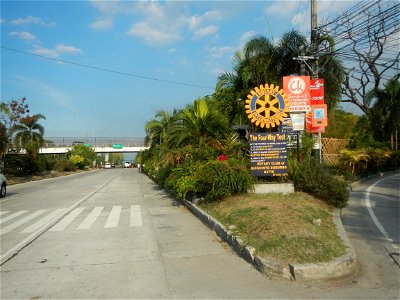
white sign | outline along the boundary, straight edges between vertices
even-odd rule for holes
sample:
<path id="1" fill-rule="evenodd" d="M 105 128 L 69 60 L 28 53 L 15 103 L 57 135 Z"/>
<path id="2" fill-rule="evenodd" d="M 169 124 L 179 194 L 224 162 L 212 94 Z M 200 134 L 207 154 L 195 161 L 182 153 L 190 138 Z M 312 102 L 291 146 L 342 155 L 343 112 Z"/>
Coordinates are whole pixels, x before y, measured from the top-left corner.
<path id="1" fill-rule="evenodd" d="M 290 117 L 292 122 L 292 126 L 294 131 L 303 131 L 305 128 L 305 118 L 306 114 L 304 113 L 290 113 Z"/>

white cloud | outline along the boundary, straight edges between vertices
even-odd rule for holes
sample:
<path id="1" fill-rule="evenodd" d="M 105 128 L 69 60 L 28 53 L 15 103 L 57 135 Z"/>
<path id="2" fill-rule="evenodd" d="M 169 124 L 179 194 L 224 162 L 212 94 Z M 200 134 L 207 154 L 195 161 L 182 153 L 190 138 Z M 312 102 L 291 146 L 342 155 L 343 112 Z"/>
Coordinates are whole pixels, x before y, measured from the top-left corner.
<path id="1" fill-rule="evenodd" d="M 240 44 L 242 45 L 244 44 L 257 34 L 255 31 L 246 31 L 248 32 L 244 32 L 240 38 Z"/>
<path id="2" fill-rule="evenodd" d="M 29 25 L 39 25 L 43 26 L 50 27 L 54 26 L 56 24 L 53 22 L 47 22 L 38 17 L 28 16 L 25 18 L 20 18 L 12 20 L 9 23 L 12 25 L 18 26 Z"/>
<path id="3" fill-rule="evenodd" d="M 212 26 L 209 26 L 202 28 L 199 29 L 194 32 L 194 39 L 200 39 L 213 34 L 217 32 L 218 32 L 218 28 L 216 26 L 210 25 Z"/>
<path id="4" fill-rule="evenodd" d="M 152 26 L 150 23 L 142 22 L 135 25 L 128 31 L 128 35 L 135 36 L 141 38 L 148 44 L 153 46 L 158 45 L 170 44 L 175 42 L 181 39 L 179 33 L 173 31 L 166 27 L 162 28 L 156 26 Z"/>
<path id="5" fill-rule="evenodd" d="M 112 28 L 113 26 L 113 22 L 112 18 L 108 17 L 106 18 L 100 19 L 94 22 L 90 25 L 91 28 L 97 30 L 108 30 Z"/>
<path id="6" fill-rule="evenodd" d="M 40 55 L 47 56 L 53 58 L 57 58 L 64 54 L 78 54 L 82 52 L 82 50 L 78 48 L 72 46 L 61 44 L 57 44 L 54 48 L 50 49 L 39 46 L 35 46 L 35 48 L 32 52 L 32 53 Z"/>
<path id="7" fill-rule="evenodd" d="M 222 46 L 224 47 L 213 47 L 208 50 L 211 56 L 211 57 L 215 58 L 219 58 L 227 54 L 232 53 L 234 52 L 236 48 L 234 47 L 226 46 Z"/>
<path id="8" fill-rule="evenodd" d="M 292 12 L 296 7 L 296 6 L 300 5 L 298 1 L 268 1 L 268 5 L 267 3 L 263 10 L 264 14 L 272 15 L 287 16 L 291 14 Z"/>
<path id="9" fill-rule="evenodd" d="M 37 39 L 36 36 L 35 36 L 28 32 L 24 31 L 19 31 L 21 32 L 11 32 L 7 34 L 10 36 L 15 37 L 20 39 L 26 42 L 32 42 L 36 40 Z"/>

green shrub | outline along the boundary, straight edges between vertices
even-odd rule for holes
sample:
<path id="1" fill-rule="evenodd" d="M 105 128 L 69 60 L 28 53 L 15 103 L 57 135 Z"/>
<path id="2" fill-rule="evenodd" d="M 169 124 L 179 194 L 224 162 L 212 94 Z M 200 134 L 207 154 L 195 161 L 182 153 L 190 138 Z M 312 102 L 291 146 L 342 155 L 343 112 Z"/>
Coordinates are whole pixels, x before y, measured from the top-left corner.
<path id="1" fill-rule="evenodd" d="M 251 174 L 244 162 L 234 159 L 230 159 L 226 161 L 211 160 L 201 166 L 197 173 L 197 176 L 199 180 L 199 184 L 202 188 L 201 192 L 205 195 L 205 201 L 214 201 L 234 194 L 243 193 L 247 193 L 247 191 L 252 190 L 256 179 Z"/>
<path id="2" fill-rule="evenodd" d="M 164 187 L 165 182 L 169 176 L 172 172 L 172 167 L 169 165 L 165 165 L 167 166 L 162 166 L 160 167 L 156 170 L 154 179 L 156 182 L 160 187 Z"/>
<path id="3" fill-rule="evenodd" d="M 67 159 L 62 159 L 55 162 L 54 169 L 61 172 L 65 171 L 69 172 L 71 171 L 73 172 L 77 170 L 77 167 L 71 160 Z"/>
<path id="4" fill-rule="evenodd" d="M 345 181 L 339 180 L 329 173 L 328 168 L 321 164 L 317 163 L 313 157 L 302 161 L 299 167 L 299 175 L 294 182 L 296 188 L 308 193 L 309 193 L 335 207 L 342 208 L 346 206 L 349 199 L 349 193 L 347 188 L 347 184 Z"/>

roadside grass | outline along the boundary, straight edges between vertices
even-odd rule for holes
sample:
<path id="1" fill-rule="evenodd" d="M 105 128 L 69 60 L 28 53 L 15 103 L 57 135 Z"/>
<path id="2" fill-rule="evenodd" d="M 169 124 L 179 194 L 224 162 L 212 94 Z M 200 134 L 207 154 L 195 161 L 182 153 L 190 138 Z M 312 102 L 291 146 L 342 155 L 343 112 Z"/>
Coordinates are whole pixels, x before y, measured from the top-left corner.
<path id="1" fill-rule="evenodd" d="M 199 204 L 201 208 L 226 226 L 234 235 L 238 235 L 246 244 L 255 248 L 257 255 L 261 257 L 277 259 L 283 263 L 312 263 L 325 262 L 345 254 L 345 247 L 337 233 L 336 227 L 333 221 L 333 208 L 323 202 L 304 193 L 297 193 L 288 195 L 276 194 L 248 194 L 232 196 L 217 202 Z M 313 224 L 316 219 L 322 220 L 320 226 Z"/>

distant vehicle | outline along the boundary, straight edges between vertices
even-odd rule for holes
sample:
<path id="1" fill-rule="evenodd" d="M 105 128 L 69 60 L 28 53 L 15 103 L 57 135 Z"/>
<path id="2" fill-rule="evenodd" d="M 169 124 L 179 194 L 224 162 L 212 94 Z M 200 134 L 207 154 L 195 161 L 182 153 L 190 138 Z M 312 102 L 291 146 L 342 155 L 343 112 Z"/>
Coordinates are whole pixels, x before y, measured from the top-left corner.
<path id="1" fill-rule="evenodd" d="M 111 167 L 111 163 L 106 163 L 104 168 L 106 169 L 110 169 Z"/>
<path id="2" fill-rule="evenodd" d="M 124 164 L 124 168 L 131 168 L 132 165 L 131 162 L 126 161 Z"/>
<path id="3" fill-rule="evenodd" d="M 6 190 L 7 184 L 5 176 L 2 174 L 0 174 L 0 198 L 2 198 L 6 196 Z"/>

